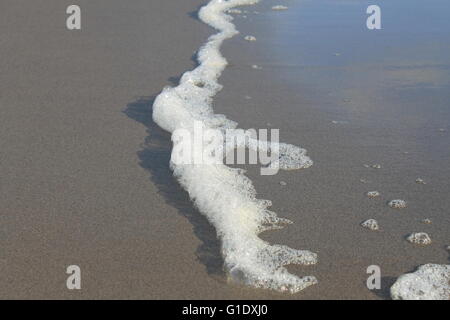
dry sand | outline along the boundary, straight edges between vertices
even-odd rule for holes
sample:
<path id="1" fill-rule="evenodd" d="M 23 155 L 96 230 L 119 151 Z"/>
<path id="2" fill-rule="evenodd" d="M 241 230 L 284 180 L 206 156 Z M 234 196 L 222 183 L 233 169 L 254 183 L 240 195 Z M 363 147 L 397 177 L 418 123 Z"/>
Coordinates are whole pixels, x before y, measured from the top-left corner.
<path id="1" fill-rule="evenodd" d="M 152 127 L 150 121 L 152 98 L 177 75 L 194 66 L 191 57 L 212 31 L 191 15 L 204 1 L 78 1 L 82 9 L 82 31 L 69 31 L 65 29 L 66 7 L 73 2 L 56 0 L 20 1 L 2 1 L 0 8 L 1 41 L 0 84 L 0 180 L 0 298 L 173 298 L 214 297 L 215 289 L 224 286 L 209 276 L 198 255 L 207 255 L 207 250 L 200 248 L 205 237 L 212 237 L 212 231 L 190 206 L 186 197 L 171 178 L 168 168 L 169 136 Z M 66 288 L 66 267 L 71 264 L 80 265 L 82 272 L 82 291 L 70 293 Z M 142 151 L 146 136 L 151 136 L 150 144 L 157 144 L 155 153 Z M 206 285 L 212 289 L 199 290 Z"/>

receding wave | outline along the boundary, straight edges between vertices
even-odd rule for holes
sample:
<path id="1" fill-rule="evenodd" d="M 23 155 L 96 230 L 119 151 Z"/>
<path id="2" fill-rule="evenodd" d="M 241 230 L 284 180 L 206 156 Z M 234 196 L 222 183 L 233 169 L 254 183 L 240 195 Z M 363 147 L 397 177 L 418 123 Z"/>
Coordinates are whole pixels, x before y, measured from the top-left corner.
<path id="1" fill-rule="evenodd" d="M 176 178 L 189 195 L 197 208 L 210 222 L 215 228 L 220 239 L 225 270 L 231 280 L 254 287 L 272 289 L 279 291 L 296 292 L 318 282 L 314 276 L 306 276 L 302 277 L 289 273 L 284 266 L 290 264 L 299 264 L 308 265 L 317 263 L 317 254 L 306 250 L 298 250 L 282 245 L 271 245 L 259 238 L 258 234 L 267 230 L 278 229 L 290 221 L 279 217 L 269 209 L 270 201 L 257 199 L 255 190 L 250 179 L 245 176 L 242 170 L 230 168 L 223 163 L 207 164 L 180 164 L 173 160 L 175 147 L 179 144 L 184 144 L 183 140 L 175 139 L 173 134 L 177 129 L 194 130 L 194 123 L 200 121 L 204 127 L 224 131 L 236 128 L 237 123 L 228 119 L 223 115 L 215 114 L 212 108 L 213 98 L 222 87 L 217 80 L 228 63 L 220 51 L 221 44 L 238 33 L 230 15 L 226 14 L 227 10 L 238 6 L 256 4 L 259 0 L 212 0 L 198 12 L 202 21 L 219 31 L 211 36 L 198 52 L 198 67 L 185 73 L 176 87 L 166 87 L 156 99 L 153 108 L 153 119 L 162 128 L 172 133 L 174 147 L 170 164 Z M 312 161 L 306 156 L 306 150 L 287 144 L 277 144 L 276 148 L 280 150 L 277 160 L 272 163 L 281 169 L 295 169 L 306 168 L 312 165 Z M 208 150 L 221 149 L 222 145 L 209 143 Z M 246 147 L 258 148 L 261 144 L 253 142 Z"/>

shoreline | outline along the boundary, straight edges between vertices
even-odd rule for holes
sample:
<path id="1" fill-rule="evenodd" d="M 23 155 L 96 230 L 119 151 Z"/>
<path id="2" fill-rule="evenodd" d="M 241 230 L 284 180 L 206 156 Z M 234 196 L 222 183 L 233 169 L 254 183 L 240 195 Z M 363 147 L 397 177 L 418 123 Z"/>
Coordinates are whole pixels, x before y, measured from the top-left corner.
<path id="1" fill-rule="evenodd" d="M 288 271 L 285 266 L 295 264 L 308 266 L 317 264 L 317 254 L 308 250 L 294 249 L 285 245 L 270 244 L 260 239 L 259 234 L 264 231 L 277 230 L 292 222 L 278 217 L 275 212 L 268 209 L 271 205 L 270 201 L 256 198 L 257 193 L 250 179 L 240 170 L 231 168 L 222 162 L 218 162 L 216 156 L 228 143 L 233 143 L 232 151 L 237 147 L 234 139 L 242 139 L 244 147 L 256 152 L 263 148 L 263 142 L 255 138 L 249 138 L 245 133 L 234 130 L 235 137 L 225 137 L 224 130 L 237 128 L 237 123 L 221 114 L 215 114 L 213 108 L 214 98 L 224 87 L 217 82 L 228 64 L 220 51 L 224 42 L 239 34 L 227 13 L 238 6 L 255 5 L 259 1 L 251 0 L 231 0 L 227 2 L 213 0 L 201 8 L 198 14 L 201 20 L 217 30 L 198 51 L 197 58 L 199 63 L 196 68 L 183 74 L 177 87 L 166 88 L 156 97 L 153 107 L 153 119 L 159 126 L 172 134 L 173 149 L 170 163 L 171 169 L 182 187 L 187 191 L 195 206 L 216 229 L 217 236 L 221 242 L 221 251 L 228 280 L 238 284 L 260 289 L 268 289 L 284 293 L 297 293 L 317 283 L 317 279 L 311 275 L 300 277 Z M 277 170 L 308 169 L 313 163 L 302 148 L 294 145 L 271 141 L 265 148 L 277 153 L 276 159 L 266 165 L 277 163 Z M 195 136 L 198 125 L 205 130 L 213 130 L 221 136 L 221 141 L 211 140 L 206 147 L 203 140 L 194 142 L 203 146 L 202 154 L 207 160 L 199 165 L 177 161 L 176 157 L 185 150 L 192 150 L 191 137 Z M 253 41 L 253 37 L 247 35 L 246 40 Z"/>

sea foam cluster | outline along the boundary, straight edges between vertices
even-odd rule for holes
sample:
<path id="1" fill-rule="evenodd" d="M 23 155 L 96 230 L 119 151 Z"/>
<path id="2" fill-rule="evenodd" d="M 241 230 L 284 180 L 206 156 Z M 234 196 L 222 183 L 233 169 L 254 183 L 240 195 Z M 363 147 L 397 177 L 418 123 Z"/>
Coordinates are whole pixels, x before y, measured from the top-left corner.
<path id="1" fill-rule="evenodd" d="M 398 199 L 394 200 L 391 200 L 388 204 L 389 207 L 396 209 L 402 209 L 407 207 L 407 205 L 406 201 Z"/>
<path id="2" fill-rule="evenodd" d="M 373 231 L 375 231 L 379 230 L 379 226 L 378 222 L 374 219 L 369 219 L 365 221 L 360 224 L 365 228 L 369 229 Z"/>
<path id="3" fill-rule="evenodd" d="M 289 273 L 284 266 L 290 264 L 299 264 L 308 265 L 317 263 L 317 255 L 307 250 L 297 250 L 281 245 L 271 245 L 259 238 L 258 234 L 267 230 L 278 229 L 290 221 L 280 218 L 273 212 L 268 209 L 270 201 L 256 199 L 256 192 L 250 179 L 245 176 L 241 170 L 233 169 L 223 164 L 178 164 L 171 160 L 171 168 L 182 187 L 186 190 L 198 209 L 210 222 L 215 228 L 221 244 L 224 267 L 230 279 L 250 286 L 294 293 L 316 283 L 316 278 L 312 276 L 302 277 Z M 199 11 L 199 18 L 219 32 L 211 36 L 198 52 L 198 67 L 185 73 L 182 77 L 178 86 L 165 88 L 155 100 L 153 108 L 153 119 L 162 128 L 172 133 L 174 149 L 185 141 L 174 139 L 174 132 L 178 129 L 193 130 L 195 122 L 200 121 L 204 127 L 223 131 L 237 127 L 236 123 L 219 114 L 215 114 L 212 108 L 212 99 L 222 87 L 217 80 L 228 63 L 221 54 L 220 48 L 224 40 L 231 38 L 238 33 L 232 21 L 232 17 L 225 13 L 238 6 L 256 4 L 258 0 L 212 0 Z M 287 170 L 306 168 L 312 165 L 312 161 L 306 156 L 306 150 L 287 144 L 274 145 L 254 140 L 248 139 L 245 146 L 249 148 L 266 148 L 279 150 L 278 157 L 269 166 Z M 220 150 L 224 146 L 212 143 L 208 145 L 209 150 Z"/>
<path id="4" fill-rule="evenodd" d="M 418 233 L 414 233 L 410 234 L 407 238 L 407 242 L 408 241 L 411 243 L 419 245 L 428 245 L 432 243 L 432 241 L 430 237 L 427 233 L 423 232 L 416 232 Z"/>
<path id="5" fill-rule="evenodd" d="M 390 290 L 391 296 L 394 300 L 450 300 L 450 265 L 427 264 L 419 267 L 416 272 L 405 274 L 399 277 Z"/>
<path id="6" fill-rule="evenodd" d="M 371 191 L 366 193 L 367 197 L 371 198 L 375 198 L 380 196 L 380 192 L 376 191 Z"/>

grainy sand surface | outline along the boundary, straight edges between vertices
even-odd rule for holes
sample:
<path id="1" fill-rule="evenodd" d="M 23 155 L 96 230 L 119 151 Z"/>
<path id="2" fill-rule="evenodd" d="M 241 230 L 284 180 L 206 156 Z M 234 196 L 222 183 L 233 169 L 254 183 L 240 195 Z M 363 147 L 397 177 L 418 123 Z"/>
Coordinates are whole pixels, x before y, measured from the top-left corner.
<path id="1" fill-rule="evenodd" d="M 286 229 L 261 235 L 267 240 L 309 250 L 319 253 L 319 265 L 302 268 L 289 268 L 295 273 L 316 275 L 320 283 L 294 296 L 228 285 L 221 268 L 220 247 L 213 228 L 192 206 L 186 194 L 173 179 L 169 170 L 170 136 L 151 122 L 151 107 L 154 98 L 165 85 L 175 85 L 183 72 L 194 67 L 193 54 L 213 31 L 194 17 L 202 0 L 77 1 L 82 9 L 82 31 L 69 31 L 65 29 L 66 7 L 72 2 L 56 0 L 6 0 L 0 4 L 0 176 L 0 298 L 115 299 L 327 299 L 378 299 L 387 297 L 387 289 L 395 278 L 425 262 L 448 263 L 448 254 L 443 247 L 449 242 L 449 133 L 437 131 L 448 121 L 448 109 L 439 111 L 441 121 L 419 122 L 424 113 L 406 114 L 403 122 L 381 121 L 403 114 L 400 107 L 388 115 L 375 112 L 376 122 L 359 113 L 352 117 L 346 109 L 336 107 L 336 102 L 348 97 L 324 95 L 332 81 L 321 87 L 307 82 L 308 77 L 292 76 L 295 70 L 301 71 L 301 65 L 267 49 L 284 45 L 267 26 L 277 21 L 267 5 L 258 6 L 259 14 L 235 19 L 242 35 L 253 34 L 259 40 L 250 44 L 238 36 L 225 44 L 223 52 L 231 64 L 220 81 L 226 87 L 217 97 L 215 110 L 240 123 L 243 128 L 280 128 L 281 140 L 306 147 L 316 164 L 310 169 L 267 177 L 257 176 L 257 167 L 248 169 L 261 198 L 273 200 L 275 212 L 295 222 Z M 419 90 L 377 102 L 415 104 L 417 111 L 427 101 L 447 100 L 447 96 Z M 365 287 L 367 265 L 380 264 L 383 274 L 383 290 L 372 292 Z M 82 271 L 82 291 L 66 290 L 66 266 L 78 264 Z M 435 242 L 430 247 L 418 248 L 406 242 L 403 237 L 414 231 L 428 231 Z M 387 208 L 385 202 L 394 198 L 406 199 L 410 205 L 404 212 Z M 382 231 L 373 233 L 358 225 L 368 217 L 379 220 Z M 381 199 L 368 199 L 363 193 L 374 190 L 381 191 Z M 362 91 L 352 90 L 351 101 L 361 99 Z M 364 164 L 381 163 L 381 170 L 364 168 Z M 420 176 L 428 185 L 419 185 L 414 182 Z M 428 217 L 434 222 L 428 226 L 420 222 Z M 349 121 L 345 124 L 332 125 L 331 120 Z M 253 63 L 263 66 L 262 70 L 251 69 Z M 370 100 L 364 110 L 371 110 Z"/>

